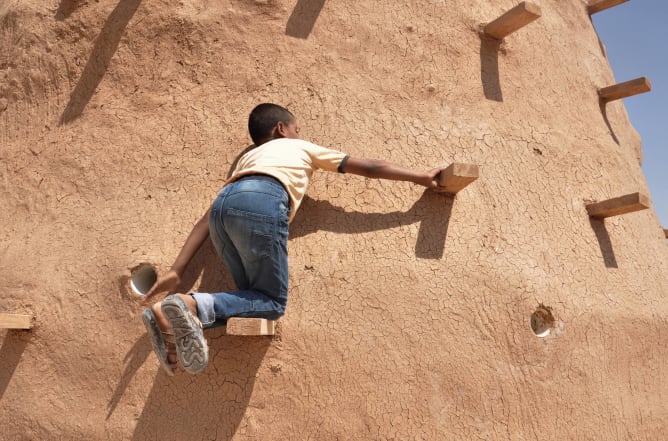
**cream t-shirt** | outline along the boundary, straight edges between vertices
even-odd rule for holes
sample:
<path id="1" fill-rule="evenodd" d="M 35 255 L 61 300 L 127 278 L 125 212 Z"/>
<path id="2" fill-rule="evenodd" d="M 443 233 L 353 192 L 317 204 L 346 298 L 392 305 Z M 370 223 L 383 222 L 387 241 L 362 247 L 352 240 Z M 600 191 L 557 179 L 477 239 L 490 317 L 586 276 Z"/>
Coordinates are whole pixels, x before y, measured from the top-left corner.
<path id="1" fill-rule="evenodd" d="M 272 176 L 281 182 L 289 194 L 291 202 L 291 209 L 289 223 L 293 220 L 307 190 L 313 171 L 317 169 L 334 172 L 343 172 L 342 169 L 348 156 L 341 152 L 323 147 L 300 139 L 278 138 L 265 143 L 251 150 L 240 158 L 231 176 L 226 183 L 230 183 L 244 176 L 252 174 L 264 174 Z"/>

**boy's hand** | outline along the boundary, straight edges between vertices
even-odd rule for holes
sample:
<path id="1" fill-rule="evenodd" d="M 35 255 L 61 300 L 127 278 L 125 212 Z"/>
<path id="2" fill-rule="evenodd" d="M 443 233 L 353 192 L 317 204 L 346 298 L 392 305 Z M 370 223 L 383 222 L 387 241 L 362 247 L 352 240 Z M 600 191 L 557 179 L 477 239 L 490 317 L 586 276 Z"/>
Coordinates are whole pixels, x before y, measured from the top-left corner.
<path id="1" fill-rule="evenodd" d="M 446 192 L 445 187 L 440 186 L 438 180 L 439 180 L 439 176 L 443 168 L 436 168 L 427 172 L 427 179 L 425 179 L 425 183 L 423 185 L 432 190 L 436 192 Z"/>
<path id="2" fill-rule="evenodd" d="M 151 288 L 145 295 L 141 303 L 149 306 L 151 298 L 160 293 L 165 292 L 169 294 L 175 293 L 178 287 L 181 282 L 181 277 L 175 270 L 171 270 L 164 275 L 159 277 Z"/>

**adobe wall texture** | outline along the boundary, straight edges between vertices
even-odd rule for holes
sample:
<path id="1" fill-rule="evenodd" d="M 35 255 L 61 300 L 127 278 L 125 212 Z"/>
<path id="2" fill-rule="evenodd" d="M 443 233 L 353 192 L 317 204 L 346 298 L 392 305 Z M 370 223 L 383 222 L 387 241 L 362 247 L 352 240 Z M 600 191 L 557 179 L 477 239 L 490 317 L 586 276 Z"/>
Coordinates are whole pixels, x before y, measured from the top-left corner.
<path id="1" fill-rule="evenodd" d="M 0 439 L 325 440 L 472 440 L 663 440 L 668 417 L 668 354 L 668 247 L 653 209 L 599 221 L 589 221 L 584 203 L 648 189 L 640 167 L 641 144 L 621 102 L 600 106 L 596 89 L 616 82 L 582 0 L 536 0 L 543 17 L 498 43 L 479 38 L 479 27 L 517 4 L 513 1 L 361 0 L 223 0 L 9 1 L 0 2 L 0 312 L 35 313 L 37 326 L 30 332 L 0 330 Z M 275 338 L 226 337 L 223 329 L 208 331 L 211 364 L 203 374 L 167 377 L 159 368 L 139 316 L 142 309 L 126 287 L 131 268 L 145 261 L 167 270 L 193 225 L 221 187 L 234 158 L 249 144 L 245 122 L 250 109 L 263 100 L 285 104 L 298 116 L 304 138 L 361 157 L 384 158 L 419 170 L 458 161 L 480 165 L 480 177 L 452 201 L 409 184 L 374 181 L 355 176 L 317 173 L 307 198 L 290 230 L 290 303 Z M 233 286 L 208 243 L 189 268 L 184 289 L 220 290 Z M 530 329 L 530 316 L 540 304 L 551 308 L 556 324 L 550 335 L 539 339 Z"/>

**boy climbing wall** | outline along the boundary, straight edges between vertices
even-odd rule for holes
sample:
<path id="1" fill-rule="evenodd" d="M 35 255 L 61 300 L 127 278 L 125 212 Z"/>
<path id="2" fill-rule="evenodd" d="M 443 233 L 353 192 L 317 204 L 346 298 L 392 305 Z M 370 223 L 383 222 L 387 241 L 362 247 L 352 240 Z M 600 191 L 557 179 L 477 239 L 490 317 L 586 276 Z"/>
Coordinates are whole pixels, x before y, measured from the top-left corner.
<path id="1" fill-rule="evenodd" d="M 225 324 L 229 317 L 250 317 L 276 319 L 285 313 L 288 288 L 288 264 L 287 245 L 289 224 L 294 218 L 306 192 L 314 169 L 320 169 L 332 172 L 349 173 L 367 177 L 412 182 L 436 191 L 445 191 L 437 182 L 440 168 L 420 173 L 386 161 L 352 158 L 341 152 L 316 145 L 299 139 L 299 127 L 291 112 L 277 104 L 263 103 L 254 108 L 249 117 L 248 128 L 255 147 L 240 158 L 232 174 L 209 209 L 195 225 L 170 270 L 160 277 L 145 296 L 144 302 L 147 306 L 156 294 L 163 292 L 172 294 L 143 312 L 142 317 L 161 365 L 172 376 L 178 361 L 189 373 L 200 373 L 208 364 L 208 347 L 202 332 L 204 328 Z M 207 237 L 211 238 L 217 252 L 230 272 L 238 289 L 231 292 L 175 294 L 185 268 Z"/>

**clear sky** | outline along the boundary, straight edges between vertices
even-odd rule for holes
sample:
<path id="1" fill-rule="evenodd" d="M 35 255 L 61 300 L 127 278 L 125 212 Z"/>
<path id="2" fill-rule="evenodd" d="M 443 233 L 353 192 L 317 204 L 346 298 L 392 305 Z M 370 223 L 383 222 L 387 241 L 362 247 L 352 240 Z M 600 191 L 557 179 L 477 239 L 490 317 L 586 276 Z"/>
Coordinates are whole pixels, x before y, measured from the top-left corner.
<path id="1" fill-rule="evenodd" d="M 643 156 L 643 169 L 649 188 L 653 206 L 664 228 L 668 228 L 668 35 L 668 0 L 630 0 L 630 1 L 592 15 L 593 22 L 600 38 L 606 47 L 608 58 L 617 82 L 621 82 L 645 76 L 650 80 L 652 88 L 649 92 L 622 100 L 632 123 L 642 138 Z"/>

